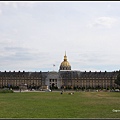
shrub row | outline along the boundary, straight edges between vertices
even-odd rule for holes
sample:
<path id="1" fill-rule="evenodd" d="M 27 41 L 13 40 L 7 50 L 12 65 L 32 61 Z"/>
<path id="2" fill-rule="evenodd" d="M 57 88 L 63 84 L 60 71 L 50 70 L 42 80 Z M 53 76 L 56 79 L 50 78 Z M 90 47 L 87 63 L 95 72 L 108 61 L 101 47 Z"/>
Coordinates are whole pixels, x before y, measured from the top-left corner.
<path id="1" fill-rule="evenodd" d="M 2 89 L 1 88 L 0 93 L 13 93 L 13 90 L 6 89 Z"/>

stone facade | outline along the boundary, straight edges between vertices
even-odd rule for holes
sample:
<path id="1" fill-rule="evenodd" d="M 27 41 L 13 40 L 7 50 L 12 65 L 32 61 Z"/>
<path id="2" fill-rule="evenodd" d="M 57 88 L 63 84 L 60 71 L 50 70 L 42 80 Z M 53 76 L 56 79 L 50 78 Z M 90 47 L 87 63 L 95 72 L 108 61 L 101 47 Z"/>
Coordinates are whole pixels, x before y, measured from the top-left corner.
<path id="1" fill-rule="evenodd" d="M 69 87 L 84 88 L 105 88 L 103 89 L 112 88 L 110 89 L 118 87 L 120 87 L 114 83 L 115 79 L 117 79 L 117 75 L 120 73 L 118 71 L 114 72 L 100 72 L 102 71 L 98 72 L 90 72 L 92 71 L 88 72 L 74 71 L 60 71 L 60 72 L 62 79 L 62 86 Z"/>
<path id="2" fill-rule="evenodd" d="M 45 80 L 45 85 L 49 86 L 50 87 L 58 87 L 56 88 L 61 89 L 61 80 L 62 80 L 59 74 L 59 72 L 51 71 L 53 72 L 48 72 L 47 76 Z"/>
<path id="3" fill-rule="evenodd" d="M 15 72 L 16 71 L 12 72 L 11 71 L 7 72 L 6 71 L 4 72 L 0 72 L 0 88 L 5 87 L 18 87 L 22 85 L 27 84 L 27 86 L 28 88 L 36 86 L 37 87 L 41 86 L 42 84 L 42 74 L 41 70 L 40 72 L 24 72 L 26 71 L 20 72 L 21 71 Z"/>

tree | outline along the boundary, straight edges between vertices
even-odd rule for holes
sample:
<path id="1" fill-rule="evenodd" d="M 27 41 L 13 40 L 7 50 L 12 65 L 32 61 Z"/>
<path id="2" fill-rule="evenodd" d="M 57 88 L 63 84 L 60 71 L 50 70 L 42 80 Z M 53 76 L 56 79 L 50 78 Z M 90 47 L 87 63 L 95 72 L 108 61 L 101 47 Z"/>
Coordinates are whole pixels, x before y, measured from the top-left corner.
<path id="1" fill-rule="evenodd" d="M 120 72 L 117 76 L 117 79 L 115 80 L 115 84 L 120 85 Z"/>

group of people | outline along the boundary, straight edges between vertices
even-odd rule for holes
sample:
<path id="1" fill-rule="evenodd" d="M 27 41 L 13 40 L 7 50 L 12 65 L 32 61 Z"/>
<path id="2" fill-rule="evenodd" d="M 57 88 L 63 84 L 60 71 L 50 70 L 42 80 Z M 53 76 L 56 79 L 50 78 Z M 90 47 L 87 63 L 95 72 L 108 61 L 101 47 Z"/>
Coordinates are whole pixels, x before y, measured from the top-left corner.
<path id="1" fill-rule="evenodd" d="M 71 95 L 75 93 L 74 92 L 70 92 L 67 94 Z M 61 94 L 63 94 L 63 91 L 61 91 Z"/>

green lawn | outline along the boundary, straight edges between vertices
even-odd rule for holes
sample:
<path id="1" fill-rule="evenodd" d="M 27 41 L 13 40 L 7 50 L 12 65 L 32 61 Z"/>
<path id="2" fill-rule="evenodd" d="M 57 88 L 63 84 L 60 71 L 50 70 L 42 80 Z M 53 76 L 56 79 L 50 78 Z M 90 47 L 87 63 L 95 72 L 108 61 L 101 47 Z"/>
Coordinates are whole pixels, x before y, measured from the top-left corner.
<path id="1" fill-rule="evenodd" d="M 68 95 L 68 92 L 64 92 L 61 96 L 60 92 L 18 92 L 15 93 L 0 93 L 0 118 L 120 118 L 120 92 L 74 92 L 74 94 L 72 95 Z M 119 112 L 115 112 L 111 111 L 114 109 L 115 110 L 119 110 Z"/>

